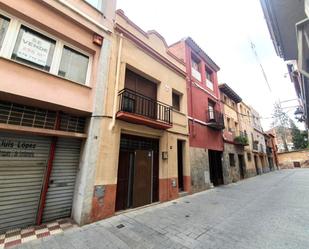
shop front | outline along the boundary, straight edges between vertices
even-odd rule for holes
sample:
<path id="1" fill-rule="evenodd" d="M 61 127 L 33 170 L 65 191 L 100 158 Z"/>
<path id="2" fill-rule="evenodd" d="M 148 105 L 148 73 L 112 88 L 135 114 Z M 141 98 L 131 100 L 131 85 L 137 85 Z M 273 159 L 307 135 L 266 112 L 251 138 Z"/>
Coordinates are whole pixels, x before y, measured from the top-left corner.
<path id="1" fill-rule="evenodd" d="M 1 126 L 0 139 L 0 233 L 17 228 L 22 228 L 33 225 L 38 225 L 50 221 L 71 216 L 72 205 L 75 188 L 75 182 L 78 170 L 82 140 L 77 138 L 57 136 L 48 136 L 43 134 L 45 129 L 47 134 L 56 130 L 49 129 L 53 123 L 63 131 L 59 133 L 68 135 L 74 130 L 77 132 L 82 132 L 84 125 L 84 120 L 63 114 L 58 114 L 52 111 L 43 110 L 31 107 L 18 105 L 10 103 L 1 102 L 0 107 L 1 114 L 0 125 Z M 10 112 L 7 111 L 10 106 Z M 37 132 L 40 131 L 40 136 Z"/>

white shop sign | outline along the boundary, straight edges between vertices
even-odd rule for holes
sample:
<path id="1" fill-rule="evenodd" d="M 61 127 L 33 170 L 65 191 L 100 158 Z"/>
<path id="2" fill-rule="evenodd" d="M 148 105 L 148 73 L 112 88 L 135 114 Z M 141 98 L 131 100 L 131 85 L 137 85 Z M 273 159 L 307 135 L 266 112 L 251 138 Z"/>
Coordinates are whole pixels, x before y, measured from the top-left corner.
<path id="1" fill-rule="evenodd" d="M 30 61 L 34 63 L 42 66 L 46 66 L 46 65 L 51 44 L 47 41 L 40 38 L 30 33 L 26 32 L 22 36 L 20 44 L 18 48 L 17 55 L 20 58 Z"/>

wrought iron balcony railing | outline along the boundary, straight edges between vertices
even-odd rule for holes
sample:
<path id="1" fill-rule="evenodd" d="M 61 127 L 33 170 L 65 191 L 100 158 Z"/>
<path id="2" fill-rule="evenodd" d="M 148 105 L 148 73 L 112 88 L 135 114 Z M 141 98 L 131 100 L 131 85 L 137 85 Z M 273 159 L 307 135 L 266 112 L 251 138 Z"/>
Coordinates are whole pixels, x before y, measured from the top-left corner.
<path id="1" fill-rule="evenodd" d="M 223 130 L 224 128 L 224 118 L 222 113 L 218 111 L 214 110 L 210 110 L 206 112 L 206 124 L 210 127 L 217 130 Z"/>
<path id="2" fill-rule="evenodd" d="M 165 104 L 138 93 L 129 89 L 125 88 L 118 93 L 119 99 L 119 109 L 118 113 L 121 112 L 127 113 L 139 116 L 144 118 L 149 119 L 157 123 L 162 123 L 168 126 L 172 126 L 172 108 Z M 155 123 L 154 124 L 155 127 Z"/>

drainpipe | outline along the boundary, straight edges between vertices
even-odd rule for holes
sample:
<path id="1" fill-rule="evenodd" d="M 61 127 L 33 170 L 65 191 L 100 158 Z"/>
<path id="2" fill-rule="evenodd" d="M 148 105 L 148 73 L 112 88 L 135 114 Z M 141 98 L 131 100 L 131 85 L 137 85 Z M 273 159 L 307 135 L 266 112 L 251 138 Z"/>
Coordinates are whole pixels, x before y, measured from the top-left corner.
<path id="1" fill-rule="evenodd" d="M 111 130 L 113 130 L 115 125 L 116 120 L 117 106 L 118 93 L 120 73 L 121 59 L 122 48 L 123 40 L 123 35 L 121 32 L 120 36 L 118 52 L 117 58 L 116 73 L 116 81 L 114 95 L 113 110 L 112 121 L 109 128 Z"/>

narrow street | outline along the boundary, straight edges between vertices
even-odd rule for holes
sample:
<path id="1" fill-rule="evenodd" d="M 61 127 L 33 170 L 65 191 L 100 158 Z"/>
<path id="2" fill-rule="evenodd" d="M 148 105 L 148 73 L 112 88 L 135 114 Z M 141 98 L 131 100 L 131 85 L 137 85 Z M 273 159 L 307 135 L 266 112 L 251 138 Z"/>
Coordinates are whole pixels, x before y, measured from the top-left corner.
<path id="1" fill-rule="evenodd" d="M 294 170 L 282 170 L 251 178 L 237 183 L 224 186 L 173 201 L 126 213 L 86 226 L 69 230 L 62 234 L 49 237 L 23 244 L 15 248 L 25 249 L 36 248 L 90 249 L 99 248 L 215 248 L 222 249 L 229 248 L 238 249 L 277 248 L 304 249 L 309 247 L 309 169 L 296 169 Z"/>

